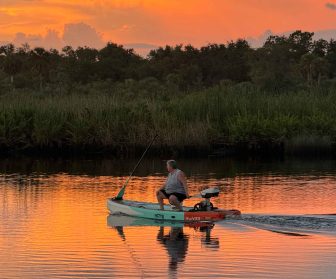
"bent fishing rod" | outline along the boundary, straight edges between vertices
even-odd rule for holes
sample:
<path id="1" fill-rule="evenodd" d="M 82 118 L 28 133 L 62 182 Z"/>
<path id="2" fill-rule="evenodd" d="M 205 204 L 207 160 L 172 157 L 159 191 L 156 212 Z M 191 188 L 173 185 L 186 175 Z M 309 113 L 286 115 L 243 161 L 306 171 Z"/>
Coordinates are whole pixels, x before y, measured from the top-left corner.
<path id="1" fill-rule="evenodd" d="M 145 156 L 148 151 L 154 142 L 158 135 L 156 134 L 146 149 L 137 163 L 133 169 L 130 175 L 126 181 L 124 185 L 121 189 L 117 195 L 114 199 L 115 200 L 122 200 L 125 192 L 126 187 L 131 179 L 138 166 L 139 166 L 142 160 Z"/>

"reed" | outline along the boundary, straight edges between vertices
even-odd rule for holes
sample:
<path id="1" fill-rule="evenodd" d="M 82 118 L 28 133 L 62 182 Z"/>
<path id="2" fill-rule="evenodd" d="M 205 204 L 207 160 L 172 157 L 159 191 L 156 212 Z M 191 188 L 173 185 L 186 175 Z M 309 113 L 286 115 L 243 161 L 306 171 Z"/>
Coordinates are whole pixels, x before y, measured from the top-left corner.
<path id="1" fill-rule="evenodd" d="M 253 144 L 260 142 L 281 143 L 296 143 L 292 146 L 305 146 L 314 139 L 314 146 L 333 145 L 336 138 L 336 91 L 317 90 L 278 93 L 268 92 L 247 85 L 245 86 L 220 86 L 195 92 L 170 94 L 159 92 L 165 97 L 156 98 L 157 94 L 125 94 L 125 89 L 121 92 L 116 91 L 100 93 L 98 91 L 65 95 L 45 94 L 36 94 L 29 92 L 18 92 L 0 96 L 0 145 L 2 150 L 41 149 L 55 148 L 62 149 L 84 149 L 89 148 L 106 149 L 129 149 L 146 145 L 149 139 L 157 132 L 161 140 L 156 142 L 156 147 L 181 148 L 191 146 L 197 148 L 209 148 L 212 143 L 221 140 L 229 144 L 236 145 L 240 143 Z"/>

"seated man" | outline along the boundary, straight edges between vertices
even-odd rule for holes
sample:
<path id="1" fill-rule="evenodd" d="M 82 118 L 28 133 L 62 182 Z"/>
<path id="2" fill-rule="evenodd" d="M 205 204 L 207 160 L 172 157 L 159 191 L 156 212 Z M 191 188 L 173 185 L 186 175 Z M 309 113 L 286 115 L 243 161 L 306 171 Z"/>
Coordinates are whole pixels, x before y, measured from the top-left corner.
<path id="1" fill-rule="evenodd" d="M 164 199 L 168 199 L 170 203 L 175 206 L 178 210 L 183 211 L 181 203 L 184 199 L 188 198 L 189 196 L 186 178 L 185 174 L 181 170 L 177 169 L 177 164 L 175 160 L 168 160 L 167 163 L 167 169 L 169 173 L 167 179 L 165 183 L 157 192 L 157 199 L 160 205 L 160 209 L 164 211 Z"/>

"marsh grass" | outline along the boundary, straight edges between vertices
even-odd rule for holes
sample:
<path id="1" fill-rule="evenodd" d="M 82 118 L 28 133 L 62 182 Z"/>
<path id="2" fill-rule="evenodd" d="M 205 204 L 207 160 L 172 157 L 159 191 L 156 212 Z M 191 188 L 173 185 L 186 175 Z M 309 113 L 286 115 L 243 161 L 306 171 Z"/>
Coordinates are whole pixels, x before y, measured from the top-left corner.
<path id="1" fill-rule="evenodd" d="M 111 93 L 98 93 L 59 95 L 18 92 L 0 96 L 0 144 L 3 150 L 20 149 L 69 148 L 84 149 L 89 147 L 113 149 L 118 148 L 132 149 L 137 146 L 144 146 L 155 133 L 160 135 L 155 147 L 181 148 L 190 146 L 208 149 L 216 141 L 224 141 L 229 144 L 268 142 L 273 143 L 285 143 L 293 148 L 312 145 L 307 143 L 313 141 L 315 147 L 328 145 L 332 146 L 336 138 L 336 92 L 315 90 L 283 93 L 279 94 L 261 91 L 253 87 L 239 86 L 213 87 L 199 92 L 173 94 L 164 98 L 158 98 Z"/>

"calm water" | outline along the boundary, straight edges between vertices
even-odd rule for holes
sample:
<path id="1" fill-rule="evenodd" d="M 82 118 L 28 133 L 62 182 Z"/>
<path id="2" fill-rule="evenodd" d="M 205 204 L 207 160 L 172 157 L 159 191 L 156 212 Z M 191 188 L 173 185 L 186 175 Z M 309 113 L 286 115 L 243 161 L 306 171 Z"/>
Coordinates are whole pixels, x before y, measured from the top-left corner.
<path id="1" fill-rule="evenodd" d="M 244 214 L 242 220 L 226 220 L 207 227 L 193 227 L 176 224 L 158 224 L 154 222 L 119 216 L 109 216 L 105 206 L 106 199 L 118 191 L 135 162 L 131 160 L 50 160 L 24 159 L 1 159 L 0 164 L 0 278 L 196 278 L 336 278 L 336 215 L 336 175 L 336 161 L 322 160 L 291 160 L 276 162 L 217 160 L 181 160 L 181 167 L 187 174 L 192 195 L 206 186 L 219 186 L 223 194 L 213 201 L 220 207 L 240 209 Z M 155 201 L 155 190 L 163 183 L 166 174 L 163 161 L 157 159 L 144 161 L 127 190 L 127 198 L 146 201 Z M 198 200 L 189 200 L 186 204 L 191 205 Z"/>

